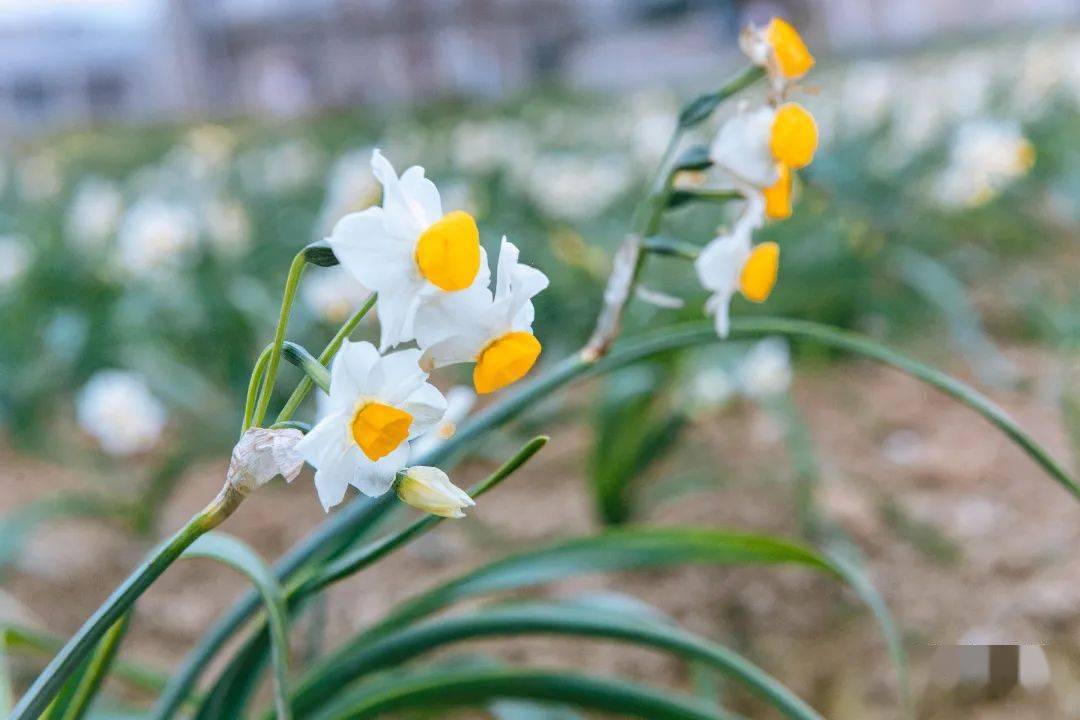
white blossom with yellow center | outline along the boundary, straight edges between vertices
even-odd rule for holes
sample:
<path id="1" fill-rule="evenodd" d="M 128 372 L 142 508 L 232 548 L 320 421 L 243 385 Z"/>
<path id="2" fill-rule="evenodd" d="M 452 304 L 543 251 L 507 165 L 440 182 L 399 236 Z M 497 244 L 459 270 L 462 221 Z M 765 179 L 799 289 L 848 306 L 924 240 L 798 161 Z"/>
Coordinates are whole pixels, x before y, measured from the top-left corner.
<path id="1" fill-rule="evenodd" d="M 812 160 L 818 144 L 818 129 L 812 115 L 798 103 L 788 102 L 776 108 L 766 107 L 743 111 L 730 119 L 722 126 L 710 148 L 710 158 L 718 169 L 729 174 L 737 187 L 745 191 L 749 187 L 763 192 L 766 200 L 765 213 L 771 219 L 782 219 L 791 214 L 792 171 L 807 166 Z"/>
<path id="2" fill-rule="evenodd" d="M 372 170 L 383 189 L 382 205 L 347 215 L 337 223 L 328 241 L 343 266 L 365 286 L 378 293 L 377 307 L 381 328 L 380 351 L 414 338 L 413 326 L 417 311 L 422 303 L 475 287 L 485 287 L 489 280 L 486 258 L 474 218 L 461 210 L 444 214 L 438 188 L 425 177 L 423 167 L 411 166 L 399 178 L 389 162 L 375 149 L 372 158 Z"/>
<path id="3" fill-rule="evenodd" d="M 752 302 L 759 303 L 767 299 L 776 281 L 779 258 L 779 246 L 773 242 L 764 242 L 755 246 L 752 242 L 752 232 L 761 225 L 764 213 L 763 198 L 753 195 L 748 202 L 748 206 L 730 233 L 718 236 L 703 249 L 694 264 L 701 283 L 711 294 L 705 307 L 707 313 L 713 315 L 717 334 L 725 338 L 729 331 L 729 307 L 731 298 L 738 292 Z"/>
<path id="4" fill-rule="evenodd" d="M 423 434 L 442 419 L 447 401 L 436 388 L 427 382 L 427 375 L 418 365 L 420 350 L 403 350 L 382 357 L 371 343 L 346 341 L 333 362 L 329 396 L 325 403 L 325 416 L 296 446 L 295 451 L 316 469 L 315 485 L 320 501 L 326 510 L 342 501 L 349 484 L 367 496 L 380 496 L 390 489 L 397 473 L 408 464 L 411 440 Z"/>
<path id="5" fill-rule="evenodd" d="M 541 271 L 518 262 L 519 250 L 504 237 L 501 244 L 494 295 L 487 287 L 476 287 L 448 298 L 441 302 L 424 305 L 417 314 L 415 327 L 417 342 L 425 351 L 421 364 L 431 369 L 458 363 L 474 363 L 473 381 L 476 391 L 481 394 L 493 392 L 521 379 L 531 369 L 541 352 L 541 345 L 531 331 L 534 314 L 532 298 L 548 286 L 548 278 Z"/>
<path id="6" fill-rule="evenodd" d="M 798 32 L 791 24 L 779 17 L 774 17 L 763 28 L 751 24 L 740 35 L 740 47 L 752 62 L 766 69 L 774 89 L 782 90 L 806 74 L 813 66 L 815 61 Z"/>
<path id="7" fill-rule="evenodd" d="M 82 429 L 97 440 L 103 450 L 110 455 L 121 457 L 135 455 L 152 449 L 162 437 L 168 421 L 168 415 L 164 406 L 151 392 L 143 378 L 136 373 L 112 369 L 97 371 L 76 395 L 76 419 Z"/>

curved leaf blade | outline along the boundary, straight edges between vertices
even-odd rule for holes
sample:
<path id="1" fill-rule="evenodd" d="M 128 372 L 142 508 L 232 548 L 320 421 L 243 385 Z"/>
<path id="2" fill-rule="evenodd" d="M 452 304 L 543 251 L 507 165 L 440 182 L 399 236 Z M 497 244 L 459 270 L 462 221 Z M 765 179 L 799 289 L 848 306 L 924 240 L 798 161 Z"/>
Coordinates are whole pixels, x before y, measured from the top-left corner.
<path id="1" fill-rule="evenodd" d="M 675 654 L 691 661 L 699 661 L 738 681 L 788 717 L 797 720 L 823 720 L 820 715 L 777 680 L 740 655 L 721 645 L 706 640 L 674 626 L 637 613 L 603 611 L 599 609 L 553 603 L 519 603 L 486 609 L 462 616 L 432 620 L 385 636 L 347 656 L 338 658 L 331 673 L 314 676 L 293 695 L 293 708 L 297 718 L 303 718 L 340 692 L 346 685 L 367 674 L 396 666 L 448 644 L 477 638 L 508 637 L 537 634 L 606 639 L 639 644 Z"/>
<path id="2" fill-rule="evenodd" d="M 696 701 L 622 681 L 577 675 L 534 671 L 483 669 L 474 671 L 433 673 L 386 683 L 375 689 L 366 688 L 345 697 L 326 712 L 318 716 L 320 720 L 359 720 L 381 716 L 389 712 L 425 708 L 443 709 L 476 705 L 499 699 L 547 700 L 647 720 L 739 720 L 736 716 Z"/>
<path id="3" fill-rule="evenodd" d="M 286 695 L 288 652 L 287 616 L 284 591 L 269 567 L 255 551 L 246 544 L 232 536 L 212 531 L 202 536 L 183 552 L 181 558 L 208 558 L 227 565 L 248 577 L 258 590 L 264 601 L 271 640 L 271 657 L 275 672 L 274 683 L 275 703 L 277 715 L 280 720 L 287 720 L 291 717 Z"/>

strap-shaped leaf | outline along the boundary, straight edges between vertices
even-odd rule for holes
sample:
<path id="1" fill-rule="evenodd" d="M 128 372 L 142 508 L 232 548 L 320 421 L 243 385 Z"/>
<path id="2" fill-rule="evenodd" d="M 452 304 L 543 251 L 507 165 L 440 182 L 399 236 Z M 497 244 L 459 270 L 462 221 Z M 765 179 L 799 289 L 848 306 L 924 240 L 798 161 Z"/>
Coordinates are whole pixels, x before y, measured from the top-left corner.
<path id="1" fill-rule="evenodd" d="M 69 681 L 71 693 L 61 692 L 47 714 L 48 718 L 59 720 L 80 720 L 86 713 L 112 666 L 129 623 L 130 613 L 121 617 L 103 637 L 81 672 L 73 676 Z"/>
<path id="2" fill-rule="evenodd" d="M 402 529 L 345 554 L 314 572 L 304 582 L 291 585 L 288 593 L 289 609 L 294 610 L 307 598 L 329 584 L 361 570 L 445 521 L 441 516 L 425 515 Z M 227 707 L 236 712 L 246 701 L 262 668 L 266 639 L 265 628 L 258 628 L 246 645 L 237 655 L 216 683 L 203 707 L 205 717 L 215 717 L 212 708 Z M 216 649 L 218 641 L 224 642 L 227 633 L 209 637 L 208 648 L 174 676 L 155 708 L 154 718 L 170 718 L 193 686 L 199 670 Z M 548 441 L 547 436 L 539 436 L 529 441 L 513 456 L 486 478 L 469 489 L 469 494 L 475 498 L 489 492 L 533 457 Z"/>
<path id="3" fill-rule="evenodd" d="M 432 673 L 383 683 L 374 688 L 364 688 L 346 696 L 318 716 L 319 720 L 360 720 L 382 716 L 395 711 L 473 706 L 498 699 L 522 699 L 555 701 L 588 709 L 647 720 L 739 720 L 737 716 L 698 701 L 618 680 L 540 671 L 481 669 L 469 671 Z"/>
<path id="4" fill-rule="evenodd" d="M 350 654 L 337 657 L 331 673 L 314 674 L 292 695 L 293 709 L 297 718 L 304 718 L 341 692 L 347 684 L 370 673 L 396 666 L 450 643 L 485 637 L 511 637 L 533 634 L 546 634 L 614 640 L 635 643 L 676 654 L 690 661 L 697 661 L 716 669 L 744 685 L 789 718 L 797 720 L 822 720 L 820 715 L 777 680 L 732 650 L 640 613 L 616 612 L 559 603 L 521 603 L 482 610 L 467 615 L 438 619 L 409 627 L 357 648 Z"/>
<path id="5" fill-rule="evenodd" d="M 271 639 L 271 657 L 275 670 L 274 685 L 276 711 L 279 720 L 288 720 L 290 713 L 285 693 L 287 678 L 288 650 L 287 617 L 284 592 L 271 570 L 256 552 L 243 542 L 227 534 L 212 532 L 202 536 L 183 552 L 182 558 L 208 558 L 225 564 L 247 576 L 255 586 L 262 597 L 265 605 Z"/>

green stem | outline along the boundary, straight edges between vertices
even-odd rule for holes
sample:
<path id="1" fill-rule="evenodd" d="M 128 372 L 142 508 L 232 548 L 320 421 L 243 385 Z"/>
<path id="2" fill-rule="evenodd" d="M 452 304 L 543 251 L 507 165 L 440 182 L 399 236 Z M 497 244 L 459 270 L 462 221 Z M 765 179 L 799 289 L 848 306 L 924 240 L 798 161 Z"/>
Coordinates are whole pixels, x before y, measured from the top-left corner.
<path id="1" fill-rule="evenodd" d="M 281 358 L 280 351 L 284 341 L 290 312 L 300 280 L 307 263 L 305 252 L 301 251 L 296 255 L 291 263 L 284 291 L 267 370 L 254 415 L 252 419 L 252 424 L 257 426 L 262 424 L 274 389 L 277 373 Z"/>
<path id="2" fill-rule="evenodd" d="M 273 344 L 268 344 L 259 355 L 250 378 L 246 398 L 242 430 L 241 434 L 252 426 L 256 401 L 263 384 L 267 364 L 273 351 Z"/>
<path id="3" fill-rule="evenodd" d="M 324 366 L 328 365 L 342 345 L 359 323 L 375 305 L 377 295 L 373 292 L 363 304 L 342 326 L 324 349 L 318 359 Z M 311 378 L 305 375 L 297 386 L 276 418 L 275 424 L 289 420 L 314 386 Z"/>
<path id="4" fill-rule="evenodd" d="M 130 620 L 130 613 L 125 613 L 107 632 L 91 658 L 85 674 L 81 678 L 70 702 L 63 714 L 61 720 L 80 720 L 87 712 L 100 687 L 111 668 Z"/>
<path id="5" fill-rule="evenodd" d="M 41 714 L 64 683 L 94 649 L 103 636 L 135 602 L 138 598 L 180 555 L 197 538 L 218 525 L 231 515 L 243 500 L 243 496 L 227 484 L 212 502 L 190 519 L 188 523 L 150 555 L 112 594 L 68 641 L 37 678 L 18 703 L 12 714 L 12 720 L 33 720 Z"/>

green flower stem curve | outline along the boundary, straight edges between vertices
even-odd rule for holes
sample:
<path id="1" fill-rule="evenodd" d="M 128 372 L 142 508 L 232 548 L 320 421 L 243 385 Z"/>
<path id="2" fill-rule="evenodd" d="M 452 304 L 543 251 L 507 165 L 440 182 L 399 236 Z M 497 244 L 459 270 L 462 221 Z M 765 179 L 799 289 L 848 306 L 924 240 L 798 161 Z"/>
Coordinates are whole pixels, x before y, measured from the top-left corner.
<path id="1" fill-rule="evenodd" d="M 307 265 L 306 253 L 302 249 L 294 258 L 290 266 L 282 298 L 282 302 L 273 340 L 271 353 L 265 377 L 252 420 L 252 425 L 261 425 L 265 417 L 274 388 L 277 374 L 281 359 L 280 351 L 285 338 L 290 312 L 301 277 Z"/>

